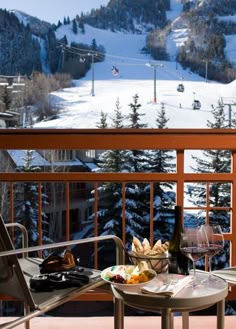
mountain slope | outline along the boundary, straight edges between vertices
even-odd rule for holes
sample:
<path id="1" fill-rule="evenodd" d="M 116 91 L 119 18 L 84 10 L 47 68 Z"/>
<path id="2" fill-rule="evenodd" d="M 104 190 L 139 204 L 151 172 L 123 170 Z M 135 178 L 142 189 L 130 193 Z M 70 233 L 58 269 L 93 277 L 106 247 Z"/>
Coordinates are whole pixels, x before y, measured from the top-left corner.
<path id="1" fill-rule="evenodd" d="M 96 10 L 92 10 L 90 14 L 83 17 L 83 22 L 98 28 L 109 29 L 113 31 L 127 31 L 135 33 L 138 33 L 145 30 L 147 31 L 154 28 L 160 27 L 164 27 L 167 23 L 166 15 L 166 11 L 170 9 L 170 0 L 110 0 L 107 6 L 101 6 L 101 8 Z"/>
<path id="2" fill-rule="evenodd" d="M 102 30 L 85 25 L 85 33 L 77 35 L 69 32 L 69 27 L 62 26 L 57 32 L 57 36 L 67 35 L 69 41 L 91 42 L 94 37 L 98 43 L 102 42 L 107 50 L 106 57 L 104 62 L 94 64 L 94 71 L 90 70 L 85 78 L 74 81 L 74 87 L 51 94 L 51 100 L 55 107 L 60 108 L 58 119 L 37 123 L 34 127 L 47 128 L 96 128 L 101 119 L 101 111 L 107 114 L 107 122 L 110 127 L 115 114 L 115 105 L 118 98 L 124 117 L 129 113 L 129 105 L 133 100 L 135 94 L 139 94 L 139 101 L 142 106 L 140 111 L 146 114 L 142 118 L 143 123 L 147 123 L 149 128 L 155 128 L 157 115 L 161 108 L 165 108 L 168 119 L 168 128 L 205 128 L 207 121 L 212 119 L 212 106 L 216 107 L 222 96 L 235 100 L 236 90 L 236 83 L 224 84 L 209 82 L 188 70 L 184 70 L 181 66 L 172 61 L 153 61 L 148 54 L 144 54 L 140 51 L 145 44 L 145 34 L 136 35 L 132 34 Z M 157 103 L 153 103 L 154 87 L 154 68 L 146 65 L 148 63 L 158 65 L 157 70 L 156 90 L 157 94 Z M 192 110 L 193 98 L 199 99 L 202 105 L 201 110 Z M 184 83 L 185 90 L 182 94 L 176 90 L 179 83 Z M 118 67 L 119 74 L 114 76 L 111 69 L 114 64 Z M 226 118 L 228 114 L 228 107 L 225 106 Z M 94 84 L 94 96 L 90 95 Z"/>
<path id="3" fill-rule="evenodd" d="M 236 23 L 233 15 L 236 11 L 235 0 L 203 0 L 199 1 L 167 0 L 110 0 L 107 6 L 103 6 L 99 9 L 93 10 L 88 14 L 75 15 L 75 19 L 70 22 L 66 22 L 61 26 L 55 26 L 19 11 L 13 11 L 24 25 L 28 24 L 31 33 L 40 37 L 41 50 L 44 55 L 41 64 L 42 68 L 46 73 L 50 72 L 55 73 L 61 70 L 61 57 L 59 45 L 62 41 L 70 47 L 70 43 L 65 43 L 71 33 L 65 29 L 69 26 L 71 31 L 77 31 L 80 38 L 75 39 L 78 44 L 85 40 L 85 45 L 91 45 L 92 39 L 80 37 L 86 22 L 94 26 L 98 26 L 108 31 L 142 34 L 152 30 L 148 35 L 143 46 L 143 50 L 149 50 L 156 60 L 177 60 L 182 66 L 195 72 L 204 77 L 206 61 L 208 65 L 208 79 L 226 82 L 232 81 L 236 75 L 234 71 L 236 47 L 235 39 L 236 33 Z M 87 68 L 81 67 L 76 70 L 69 70 L 70 66 L 75 66 L 75 59 L 69 58 L 65 66 L 66 70 L 77 78 L 82 77 Z M 57 43 L 53 36 L 55 29 L 58 36 Z M 103 47 L 103 39 L 98 42 Z M 20 69 L 12 67 L 12 71 Z M 106 49 L 108 45 L 104 45 L 106 51 L 111 52 Z M 121 47 L 126 48 L 125 43 Z M 64 28 L 65 34 L 61 33 Z M 21 70 L 21 74 L 26 73 Z"/>

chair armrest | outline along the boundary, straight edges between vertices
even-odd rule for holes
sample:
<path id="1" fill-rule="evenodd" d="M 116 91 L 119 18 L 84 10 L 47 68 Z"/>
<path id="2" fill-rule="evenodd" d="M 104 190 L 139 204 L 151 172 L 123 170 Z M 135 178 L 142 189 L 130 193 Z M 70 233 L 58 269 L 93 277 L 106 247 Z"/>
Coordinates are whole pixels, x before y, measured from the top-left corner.
<path id="1" fill-rule="evenodd" d="M 6 223 L 5 226 L 8 227 L 14 227 L 14 228 L 16 227 L 20 229 L 22 237 L 22 248 L 28 248 L 28 234 L 27 230 L 25 226 L 19 223 Z M 24 252 L 26 253 L 23 253 L 23 257 L 28 257 L 28 252 Z"/>
<path id="2" fill-rule="evenodd" d="M 45 250 L 53 248 L 66 247 L 74 245 L 89 243 L 103 241 L 109 240 L 113 240 L 115 244 L 116 248 L 116 264 L 123 264 L 124 260 L 124 246 L 122 240 L 116 236 L 112 235 L 103 235 L 105 236 L 100 236 L 88 238 L 74 240 L 66 241 L 55 243 L 38 246 L 29 247 L 25 248 L 19 248 L 17 249 L 4 251 L 0 252 L 0 257 L 5 256 L 21 254 L 42 250 Z"/>

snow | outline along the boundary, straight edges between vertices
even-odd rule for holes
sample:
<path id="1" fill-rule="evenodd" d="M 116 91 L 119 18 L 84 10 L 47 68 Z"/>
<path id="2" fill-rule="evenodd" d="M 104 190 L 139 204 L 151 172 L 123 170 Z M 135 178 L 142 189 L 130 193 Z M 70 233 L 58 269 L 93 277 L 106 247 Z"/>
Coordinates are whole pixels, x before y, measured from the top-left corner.
<path id="1" fill-rule="evenodd" d="M 73 34 L 71 25 L 63 25 L 56 32 L 58 40 L 66 35 L 69 43 L 74 42 L 87 44 L 91 45 L 94 38 L 98 46 L 103 45 L 106 51 L 106 56 L 104 62 L 94 64 L 94 81 L 92 81 L 92 70 L 82 79 L 74 81 L 74 87 L 54 92 L 50 96 L 51 103 L 59 110 L 57 119 L 34 124 L 34 128 L 97 128 L 101 118 L 101 112 L 107 113 L 107 122 L 110 127 L 115 114 L 115 103 L 119 100 L 123 115 L 127 115 L 130 110 L 129 105 L 133 100 L 133 95 L 138 94 L 141 107 L 140 111 L 146 115 L 142 117 L 142 123 L 146 123 L 151 128 L 155 128 L 157 115 L 161 108 L 165 108 L 169 128 L 206 128 L 207 120 L 212 120 L 212 108 L 217 106 L 220 100 L 230 99 L 232 103 L 236 103 L 236 81 L 229 84 L 223 84 L 212 81 L 207 81 L 203 78 L 183 68 L 175 62 L 176 49 L 182 45 L 188 36 L 189 31 L 184 24 L 176 18 L 175 27 L 169 36 L 167 46 L 171 61 L 155 61 L 147 54 L 142 53 L 141 49 L 145 46 L 146 34 L 133 34 L 96 29 L 85 24 L 85 33 Z M 181 7 L 180 0 L 172 0 L 171 5 L 172 11 L 168 13 L 169 17 L 178 17 Z M 227 56 L 231 57 L 234 53 L 235 44 L 231 38 L 226 46 Z M 156 86 L 157 102 L 153 103 L 154 95 L 154 65 L 156 65 Z M 201 101 L 201 110 L 193 110 L 192 105 L 194 99 Z M 186 90 L 182 93 L 177 91 L 177 85 L 182 82 Z M 114 64 L 120 72 L 117 76 L 112 76 L 112 68 Z M 233 115 L 236 106 L 232 106 Z M 227 116 L 228 106 L 225 106 Z M 92 97 L 92 88 L 95 93 Z M 151 63 L 151 67 L 146 65 Z"/>
<path id="2" fill-rule="evenodd" d="M 25 162 L 26 154 L 24 150 L 9 150 L 7 151 L 11 158 L 14 162 L 17 168 L 18 167 L 23 167 L 25 166 Z M 52 165 L 36 151 L 34 150 L 33 150 L 32 157 L 32 162 L 31 166 L 34 167 L 48 167 Z"/>
<path id="3" fill-rule="evenodd" d="M 228 35 L 226 36 L 225 37 L 226 45 L 225 49 L 226 57 L 232 64 L 235 68 L 236 66 L 236 35 Z"/>
<path id="4" fill-rule="evenodd" d="M 229 15 L 231 16 L 228 15 L 226 16 L 220 16 L 216 17 L 218 18 L 218 20 L 226 21 L 224 22 L 229 22 L 230 21 L 235 23 L 236 21 L 236 15 Z"/>
<path id="5" fill-rule="evenodd" d="M 236 59 L 236 35 L 225 35 L 226 46 L 225 48 L 226 58 L 231 62 L 234 67 L 236 66 L 236 62 L 235 57 Z M 226 16 L 218 16 L 217 19 L 226 22 L 231 22 L 235 23 L 236 21 L 236 15 L 230 15 Z"/>
<path id="6" fill-rule="evenodd" d="M 181 0 L 172 0 L 171 3 L 171 7 L 169 12 L 168 10 L 166 15 L 168 20 L 172 21 L 178 16 L 181 14 L 183 6 L 181 2 Z"/>

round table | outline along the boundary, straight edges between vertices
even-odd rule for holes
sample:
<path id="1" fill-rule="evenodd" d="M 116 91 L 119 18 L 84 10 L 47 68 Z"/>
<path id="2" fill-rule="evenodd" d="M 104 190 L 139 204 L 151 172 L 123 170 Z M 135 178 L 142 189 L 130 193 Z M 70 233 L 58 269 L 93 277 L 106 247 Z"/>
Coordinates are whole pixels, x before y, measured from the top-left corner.
<path id="1" fill-rule="evenodd" d="M 217 303 L 217 329 L 224 329 L 224 314 L 225 298 L 228 293 L 228 285 L 226 281 L 220 278 L 217 278 L 217 283 L 206 281 L 207 275 L 206 273 L 198 273 L 197 278 L 200 283 L 199 287 L 193 288 L 189 285 L 180 291 L 176 296 L 168 297 L 152 294 L 141 293 L 139 289 L 134 289 L 131 291 L 126 291 L 115 286 L 112 286 L 113 293 L 116 298 L 122 300 L 125 304 L 135 308 L 147 311 L 161 312 L 162 322 L 161 329 L 171 329 L 173 326 L 173 319 L 172 314 L 175 312 L 181 312 L 183 316 L 183 328 L 188 329 L 188 318 L 189 312 L 205 309 Z M 171 279 L 175 276 L 172 274 L 160 274 L 165 276 L 165 279 Z"/>

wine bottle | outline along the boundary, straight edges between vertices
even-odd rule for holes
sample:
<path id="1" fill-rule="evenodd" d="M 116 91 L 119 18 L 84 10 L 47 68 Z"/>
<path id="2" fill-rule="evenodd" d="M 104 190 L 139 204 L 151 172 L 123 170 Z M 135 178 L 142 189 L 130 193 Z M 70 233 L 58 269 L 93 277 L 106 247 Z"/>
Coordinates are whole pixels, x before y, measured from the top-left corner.
<path id="1" fill-rule="evenodd" d="M 183 255 L 181 251 L 180 250 L 180 242 L 181 234 L 183 230 L 182 223 L 182 208 L 179 206 L 175 206 L 175 218 L 173 234 L 171 239 L 169 242 L 169 273 L 173 273 L 182 274 L 186 275 L 189 274 L 189 261 L 187 257 Z"/>

